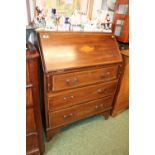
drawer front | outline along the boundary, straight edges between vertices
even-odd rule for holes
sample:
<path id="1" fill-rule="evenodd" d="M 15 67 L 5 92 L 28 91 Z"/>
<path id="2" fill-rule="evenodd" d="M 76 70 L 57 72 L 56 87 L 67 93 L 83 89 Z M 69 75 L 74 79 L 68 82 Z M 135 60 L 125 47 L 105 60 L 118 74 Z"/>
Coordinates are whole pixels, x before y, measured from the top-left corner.
<path id="1" fill-rule="evenodd" d="M 52 96 L 48 98 L 48 108 L 51 112 L 52 111 L 64 108 L 77 104 L 84 102 L 85 102 L 100 98 L 110 95 L 114 94 L 117 84 L 117 80 L 116 80 L 112 82 L 108 82 L 91 86 L 84 87 L 69 91 L 65 91 L 58 93 L 52 94 Z"/>
<path id="2" fill-rule="evenodd" d="M 34 112 L 33 108 L 27 108 L 26 111 L 26 133 L 28 133 L 36 131 L 36 126 L 35 121 Z"/>
<path id="3" fill-rule="evenodd" d="M 73 73 L 68 73 L 60 75 L 54 75 L 53 78 L 53 83 L 51 80 L 48 82 L 52 82 L 53 90 L 54 91 L 62 90 L 71 88 L 75 87 L 82 86 L 98 82 L 102 82 L 115 79 L 117 78 L 118 65 L 113 66 L 104 68 L 97 69 L 86 71 L 75 72 Z"/>
<path id="4" fill-rule="evenodd" d="M 33 105 L 32 92 L 32 88 L 26 88 L 26 107 L 32 107 Z"/>
<path id="5" fill-rule="evenodd" d="M 55 112 L 51 112 L 49 115 L 50 127 L 53 128 L 70 123 L 80 119 L 83 118 L 99 113 L 107 109 L 110 109 L 112 105 L 113 97 L 114 96 L 107 96 L 107 97 L 93 101 L 78 105 L 74 106 L 70 108 L 66 108 L 65 110 L 60 110 Z"/>

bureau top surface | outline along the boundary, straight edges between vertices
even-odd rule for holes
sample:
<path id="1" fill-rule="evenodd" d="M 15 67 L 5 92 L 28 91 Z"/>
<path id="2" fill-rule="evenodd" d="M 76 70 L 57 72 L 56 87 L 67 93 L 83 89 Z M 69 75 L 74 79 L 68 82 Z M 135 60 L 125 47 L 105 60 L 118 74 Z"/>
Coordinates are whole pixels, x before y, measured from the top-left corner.
<path id="1" fill-rule="evenodd" d="M 100 65 L 115 63 L 123 61 L 122 60 L 115 38 L 110 34 L 105 33 L 73 32 L 39 32 L 38 34 L 41 50 L 42 60 L 45 71 L 46 72 L 61 70 L 78 68 L 85 67 Z"/>

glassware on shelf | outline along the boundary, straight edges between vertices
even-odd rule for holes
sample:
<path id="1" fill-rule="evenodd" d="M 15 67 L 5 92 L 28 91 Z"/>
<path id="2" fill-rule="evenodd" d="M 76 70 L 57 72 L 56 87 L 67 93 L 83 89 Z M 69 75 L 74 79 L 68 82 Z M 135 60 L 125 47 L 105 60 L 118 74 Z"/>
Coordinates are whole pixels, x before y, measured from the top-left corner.
<path id="1" fill-rule="evenodd" d="M 46 17 L 43 9 L 42 11 L 37 5 L 36 9 L 37 15 L 38 16 L 34 17 L 33 22 L 34 26 L 38 28 L 45 28 L 46 26 Z"/>
<path id="2" fill-rule="evenodd" d="M 87 13 L 80 12 L 80 10 L 75 10 L 72 14 L 71 16 L 66 14 L 65 16 L 59 14 L 55 8 L 51 8 L 45 11 L 46 14 L 44 14 L 44 10 L 37 8 L 38 15 L 34 20 L 38 28 L 45 28 L 45 30 L 56 31 L 85 31 L 89 32 L 98 31 L 109 31 L 111 28 L 110 17 L 105 11 L 103 14 L 103 10 L 97 10 L 97 16 L 91 20 L 90 20 L 86 14 Z"/>
<path id="3" fill-rule="evenodd" d="M 56 9 L 54 8 L 52 8 L 51 11 L 52 14 L 55 15 L 56 15 Z"/>
<path id="4" fill-rule="evenodd" d="M 60 17 L 59 20 L 58 27 L 58 31 L 65 31 L 64 23 L 65 21 L 65 17 L 63 16 L 58 16 Z"/>
<path id="5" fill-rule="evenodd" d="M 70 31 L 70 27 L 71 23 L 70 22 L 70 18 L 69 17 L 65 17 L 64 26 L 66 31 Z"/>

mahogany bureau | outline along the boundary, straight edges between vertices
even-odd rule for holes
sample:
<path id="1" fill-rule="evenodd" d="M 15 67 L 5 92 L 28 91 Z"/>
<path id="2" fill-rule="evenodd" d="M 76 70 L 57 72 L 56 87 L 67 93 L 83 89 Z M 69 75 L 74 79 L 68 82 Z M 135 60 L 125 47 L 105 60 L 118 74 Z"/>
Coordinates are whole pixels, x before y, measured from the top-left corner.
<path id="1" fill-rule="evenodd" d="M 39 88 L 38 69 L 38 60 L 39 54 L 35 51 L 31 51 L 27 50 L 26 53 L 26 155 L 42 155 L 44 151 L 43 132 L 41 117 L 40 105 L 39 92 Z"/>
<path id="2" fill-rule="evenodd" d="M 56 132 L 62 127 L 68 124 L 81 119 L 97 114 L 101 114 L 107 119 L 110 113 L 113 106 L 113 100 L 117 86 L 118 81 L 120 76 L 122 65 L 122 58 L 114 36 L 110 33 L 90 32 L 57 32 L 39 31 L 38 35 L 40 46 L 41 56 L 44 75 L 44 94 L 46 121 L 46 133 L 47 141 L 51 139 Z"/>

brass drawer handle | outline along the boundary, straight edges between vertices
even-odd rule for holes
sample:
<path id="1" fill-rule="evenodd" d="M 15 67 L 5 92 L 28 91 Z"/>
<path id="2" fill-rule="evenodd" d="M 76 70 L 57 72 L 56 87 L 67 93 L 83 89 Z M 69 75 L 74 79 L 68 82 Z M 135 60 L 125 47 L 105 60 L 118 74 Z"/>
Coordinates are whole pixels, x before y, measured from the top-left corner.
<path id="1" fill-rule="evenodd" d="M 70 80 L 68 78 L 66 81 L 67 86 L 68 85 L 70 85 Z"/>
<path id="2" fill-rule="evenodd" d="M 98 110 L 100 107 L 96 105 L 95 108 Z"/>
<path id="3" fill-rule="evenodd" d="M 64 97 L 64 100 L 67 100 L 67 97 Z"/>
<path id="4" fill-rule="evenodd" d="M 64 97 L 64 100 L 67 100 L 72 99 L 76 96 L 70 95 L 72 96 L 68 96 Z"/>
<path id="5" fill-rule="evenodd" d="M 77 84 L 79 80 L 76 76 L 75 78 L 71 79 L 67 79 L 66 82 L 66 83 L 68 86 Z"/>
<path id="6" fill-rule="evenodd" d="M 75 97 L 73 95 L 69 97 L 72 99 Z"/>
<path id="7" fill-rule="evenodd" d="M 75 77 L 74 80 L 74 82 L 78 82 L 78 78 Z"/>
<path id="8" fill-rule="evenodd" d="M 100 89 L 97 90 L 97 93 L 105 93 L 105 89 L 100 88 Z"/>
<path id="9" fill-rule="evenodd" d="M 97 110 L 103 107 L 103 104 L 99 104 L 101 105 L 96 105 L 95 108 Z"/>
<path id="10" fill-rule="evenodd" d="M 101 78 L 108 78 L 110 74 L 110 72 L 106 72 L 106 73 L 101 74 Z"/>
<path id="11" fill-rule="evenodd" d="M 73 114 L 71 113 L 68 115 L 64 115 L 63 118 L 66 119 L 73 117 Z"/>

